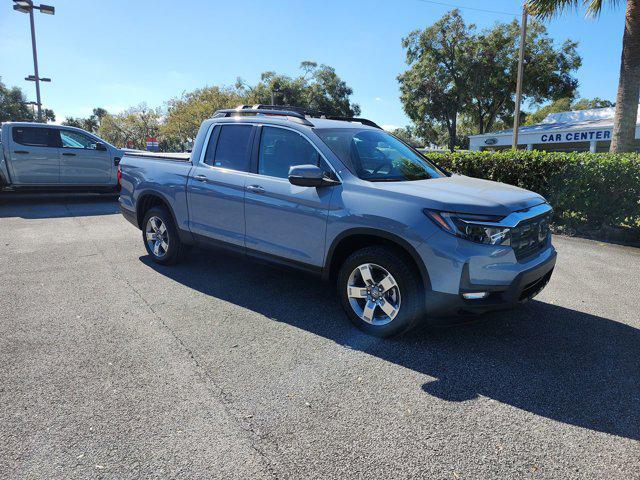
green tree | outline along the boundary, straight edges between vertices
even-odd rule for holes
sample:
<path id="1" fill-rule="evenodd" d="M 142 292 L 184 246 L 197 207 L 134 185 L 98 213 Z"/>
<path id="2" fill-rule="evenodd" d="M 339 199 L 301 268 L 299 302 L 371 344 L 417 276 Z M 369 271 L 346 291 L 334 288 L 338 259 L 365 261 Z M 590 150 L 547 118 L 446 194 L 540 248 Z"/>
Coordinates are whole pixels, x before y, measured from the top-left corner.
<path id="1" fill-rule="evenodd" d="M 99 127 L 97 131 L 97 135 L 109 142 L 119 147 L 129 147 L 142 150 L 146 149 L 146 137 L 157 137 L 161 129 L 162 113 L 161 109 L 154 109 L 150 108 L 145 104 L 140 105 L 129 109 L 122 113 L 115 115 L 107 114 L 103 115 Z"/>
<path id="2" fill-rule="evenodd" d="M 311 61 L 303 61 L 300 66 L 302 74 L 294 78 L 272 72 L 264 72 L 261 76 L 261 81 L 254 87 L 247 89 L 247 103 L 271 104 L 272 93 L 275 105 L 287 105 L 296 106 L 327 115 L 344 116 L 356 116 L 360 114 L 360 107 L 350 101 L 350 97 L 353 93 L 352 89 L 337 75 L 334 68 L 326 65 L 320 65 Z"/>
<path id="3" fill-rule="evenodd" d="M 404 126 L 406 127 L 397 128 L 391 131 L 392 134 L 406 143 L 416 148 L 424 146 L 425 142 L 418 137 L 415 127 L 411 126 Z"/>
<path id="4" fill-rule="evenodd" d="M 35 121 L 35 115 L 31 107 L 26 104 L 27 99 L 22 90 L 18 87 L 7 88 L 0 78 L 0 122 L 13 121 Z M 42 113 L 44 121 L 55 121 L 55 113 L 50 109 L 43 109 Z"/>
<path id="5" fill-rule="evenodd" d="M 184 92 L 181 96 L 170 99 L 167 103 L 165 122 L 160 131 L 165 141 L 183 148 L 194 140 L 203 120 L 211 117 L 216 110 L 227 108 L 234 108 L 240 104 L 252 105 L 257 104 L 271 104 L 272 100 L 278 105 L 288 105 L 301 107 L 328 115 L 354 116 L 360 113 L 359 106 L 350 102 L 352 91 L 331 67 L 306 61 L 301 64 L 302 74 L 294 78 L 274 72 L 263 72 L 260 81 L 254 86 L 247 85 L 239 78 L 233 87 L 206 87 L 189 92 Z"/>
<path id="6" fill-rule="evenodd" d="M 614 107 L 615 105 L 614 103 L 608 100 L 603 100 L 598 97 L 594 97 L 596 98 L 590 99 L 584 98 L 580 99 L 572 104 L 571 109 L 574 110 L 586 110 L 590 109 L 601 108 Z"/>
<path id="7" fill-rule="evenodd" d="M 612 153 L 635 151 L 635 135 L 640 89 L 640 0 L 627 0 L 619 82 L 616 100 L 616 108 L 613 133 L 610 149 Z M 549 18 L 569 8 L 574 8 L 581 4 L 587 7 L 587 15 L 598 16 L 607 2 L 611 7 L 620 2 L 616 0 L 565 0 L 527 0 L 526 4 L 529 11 L 540 18 Z"/>
<path id="8" fill-rule="evenodd" d="M 497 120 L 512 124 L 515 105 L 515 86 L 517 77 L 518 61 L 519 23 L 515 21 L 509 23 L 498 23 L 493 28 L 484 30 L 478 34 L 473 34 L 474 28 L 470 26 L 469 64 L 470 68 L 469 87 L 470 102 L 465 111 L 476 124 L 476 133 L 484 133 L 493 129 Z M 527 39 L 525 46 L 525 67 L 527 73 L 524 78 L 522 88 L 524 100 L 536 103 L 574 96 L 578 82 L 571 74 L 581 66 L 581 57 L 576 53 L 577 43 L 570 40 L 565 41 L 559 48 L 555 46 L 545 27 L 540 23 L 532 22 L 528 30 Z"/>
<path id="9" fill-rule="evenodd" d="M 92 133 L 97 133 L 98 129 L 99 129 L 102 118 L 106 116 L 108 113 L 105 109 L 101 108 L 94 108 L 93 112 L 90 116 L 86 118 L 74 117 L 68 117 L 61 123 L 64 125 L 80 128 Z"/>
<path id="10" fill-rule="evenodd" d="M 452 10 L 432 26 L 413 32 L 403 40 L 409 69 L 398 77 L 404 110 L 420 130 L 428 130 L 426 126 L 438 123 L 445 128 L 449 137 L 447 143 L 451 150 L 465 142 L 458 142 L 460 116 L 464 114 L 466 126 L 473 125 L 471 133 L 483 133 L 496 125 L 510 120 L 514 108 L 515 86 L 517 71 L 517 40 L 519 27 L 517 22 L 496 24 L 493 28 L 477 33 L 475 25 L 466 25 L 458 10 Z M 532 71 L 523 84 L 523 94 L 528 100 L 539 103 L 543 101 L 573 95 L 578 82 L 570 74 L 581 65 L 581 61 L 576 52 L 576 43 L 568 40 L 559 48 L 555 47 L 543 25 L 533 22 L 525 48 L 526 60 Z"/>
<path id="11" fill-rule="evenodd" d="M 448 135 L 448 146 L 452 152 L 457 143 L 457 126 L 458 116 L 469 102 L 468 86 L 469 70 L 469 32 L 458 11 L 454 10 L 441 18 L 438 22 L 422 31 L 413 31 L 401 42 L 406 51 L 406 59 L 409 69 L 398 77 L 404 110 L 417 126 L 418 130 L 425 132 L 436 123 L 445 127 Z"/>
<path id="12" fill-rule="evenodd" d="M 186 145 L 194 140 L 202 122 L 213 115 L 216 110 L 227 108 L 233 108 L 245 102 L 247 95 L 243 84 L 239 81 L 234 87 L 206 87 L 189 92 L 185 92 L 179 97 L 170 99 L 167 103 L 166 119 L 161 128 L 162 135 L 171 139 L 174 143 Z"/>

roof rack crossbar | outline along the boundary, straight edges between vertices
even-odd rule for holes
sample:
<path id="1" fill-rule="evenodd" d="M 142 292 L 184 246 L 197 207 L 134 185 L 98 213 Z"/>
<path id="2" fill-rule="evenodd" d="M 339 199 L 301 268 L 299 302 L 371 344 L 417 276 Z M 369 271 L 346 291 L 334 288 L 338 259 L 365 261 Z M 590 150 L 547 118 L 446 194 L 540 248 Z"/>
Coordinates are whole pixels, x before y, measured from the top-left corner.
<path id="1" fill-rule="evenodd" d="M 249 114 L 289 117 L 293 120 L 308 126 L 314 126 L 307 118 L 307 116 L 314 116 L 314 112 L 309 111 L 301 107 L 292 106 L 286 105 L 282 106 L 258 104 L 253 106 L 247 105 L 240 105 L 234 109 L 224 109 L 216 111 L 213 116 L 214 118 L 238 116 Z M 338 116 L 329 116 L 316 113 L 318 117 L 333 120 L 362 123 L 364 125 L 379 129 L 383 129 L 379 125 L 372 121 L 365 118 L 358 117 Z"/>
<path id="2" fill-rule="evenodd" d="M 283 110 L 296 112 L 303 115 L 312 116 L 313 112 L 309 110 L 302 107 L 289 105 L 276 105 L 256 104 L 249 108 L 257 109 L 276 110 Z"/>
<path id="3" fill-rule="evenodd" d="M 234 109 L 224 109 L 216 111 L 213 116 L 215 118 L 225 117 L 242 116 L 247 114 L 289 117 L 293 120 L 308 126 L 314 126 L 310 121 L 306 119 L 304 114 L 297 111 L 285 109 L 268 109 L 261 105 L 251 106 L 241 105 Z"/>
<path id="4" fill-rule="evenodd" d="M 372 121 L 364 118 L 356 117 L 334 116 L 325 116 L 326 119 L 343 121 L 360 123 L 364 125 L 370 126 L 379 129 L 383 130 L 379 125 Z"/>

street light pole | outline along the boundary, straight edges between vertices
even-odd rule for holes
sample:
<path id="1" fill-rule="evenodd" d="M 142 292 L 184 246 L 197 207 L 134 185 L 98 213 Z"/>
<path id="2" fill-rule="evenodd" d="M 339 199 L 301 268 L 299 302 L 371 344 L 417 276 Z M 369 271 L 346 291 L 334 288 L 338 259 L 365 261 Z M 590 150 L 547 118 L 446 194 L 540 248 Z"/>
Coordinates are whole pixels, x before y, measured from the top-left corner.
<path id="1" fill-rule="evenodd" d="M 37 113 L 37 118 L 39 122 L 42 122 L 42 109 L 40 89 L 40 80 L 38 68 L 37 53 L 35 30 L 35 27 L 33 5 L 29 10 L 30 23 L 33 55 L 34 68 L 36 91 Z"/>
<path id="2" fill-rule="evenodd" d="M 524 56 L 526 39 L 527 21 L 528 14 L 526 4 L 523 5 L 519 51 L 518 71 L 517 76 L 516 94 L 513 133 L 513 138 L 512 149 L 517 151 L 518 145 L 518 133 L 520 122 L 520 111 L 522 96 L 522 86 L 524 70 Z"/>
<path id="3" fill-rule="evenodd" d="M 40 81 L 46 81 L 51 82 L 50 78 L 42 78 L 39 76 L 35 30 L 34 9 L 38 9 L 42 13 L 51 15 L 55 15 L 55 7 L 48 5 L 34 5 L 32 0 L 13 0 L 14 4 L 13 9 L 21 13 L 29 13 L 32 45 L 32 49 L 34 65 L 34 75 L 30 75 L 26 80 L 35 81 L 37 102 L 37 120 L 42 123 L 42 106 L 40 88 Z"/>

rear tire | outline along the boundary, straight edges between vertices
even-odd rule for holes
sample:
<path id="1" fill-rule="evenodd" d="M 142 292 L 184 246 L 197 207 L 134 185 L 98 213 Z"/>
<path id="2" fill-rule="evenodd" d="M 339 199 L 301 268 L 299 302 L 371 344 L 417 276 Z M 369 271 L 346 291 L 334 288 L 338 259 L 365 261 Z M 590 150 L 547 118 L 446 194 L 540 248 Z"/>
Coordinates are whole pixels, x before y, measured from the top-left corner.
<path id="1" fill-rule="evenodd" d="M 152 260 L 156 263 L 164 265 L 172 264 L 181 260 L 188 250 L 188 246 L 181 241 L 176 227 L 172 217 L 166 207 L 160 206 L 149 209 L 145 214 L 142 225 L 142 235 L 144 246 Z"/>
<path id="2" fill-rule="evenodd" d="M 356 251 L 345 260 L 339 271 L 337 282 L 337 291 L 344 310 L 354 325 L 368 334 L 380 337 L 388 337 L 407 331 L 416 325 L 421 313 L 421 291 L 414 270 L 405 258 L 393 248 L 382 246 L 372 246 Z"/>

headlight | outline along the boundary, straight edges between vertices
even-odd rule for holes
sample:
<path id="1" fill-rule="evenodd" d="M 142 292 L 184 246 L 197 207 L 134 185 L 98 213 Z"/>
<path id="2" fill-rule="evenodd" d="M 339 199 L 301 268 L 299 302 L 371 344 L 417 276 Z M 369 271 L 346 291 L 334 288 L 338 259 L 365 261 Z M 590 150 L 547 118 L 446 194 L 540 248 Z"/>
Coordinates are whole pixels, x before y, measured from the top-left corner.
<path id="1" fill-rule="evenodd" d="M 473 242 L 492 245 L 510 245 L 510 228 L 492 224 L 500 221 L 503 217 L 446 212 L 424 209 L 423 211 L 427 217 L 444 230 L 449 233 Z"/>

